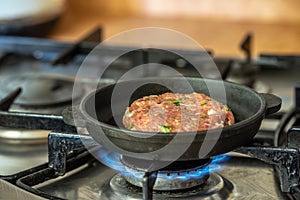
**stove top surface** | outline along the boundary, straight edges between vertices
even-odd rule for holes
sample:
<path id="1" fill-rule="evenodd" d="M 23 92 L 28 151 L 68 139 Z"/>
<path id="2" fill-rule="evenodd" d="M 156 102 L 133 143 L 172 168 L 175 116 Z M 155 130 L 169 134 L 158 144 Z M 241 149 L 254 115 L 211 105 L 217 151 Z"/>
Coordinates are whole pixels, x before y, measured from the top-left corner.
<path id="1" fill-rule="evenodd" d="M 276 199 L 287 199 L 287 196 L 280 192 L 279 184 L 274 176 L 274 170 L 272 166 L 255 159 L 243 156 L 238 157 L 232 157 L 225 163 L 221 165 L 222 170 L 216 173 L 210 175 L 208 182 L 203 185 L 184 192 L 183 191 L 171 192 L 154 192 L 153 199 L 178 199 L 209 199 Z M 142 199 L 142 193 L 141 188 L 136 187 L 126 183 L 124 179 L 113 170 L 99 163 L 84 166 L 67 174 L 62 178 L 58 178 L 55 180 L 47 181 L 34 187 L 39 190 L 65 199 L 99 199 L 104 200 L 125 199 L 127 200 Z M 219 184 L 217 189 L 211 189 L 205 188 L 210 184 L 216 184 L 215 181 Z"/>
<path id="2" fill-rule="evenodd" d="M 125 182 L 124 178 L 111 169 L 98 162 L 87 160 L 79 164 L 74 163 L 74 169 L 69 170 L 66 175 L 57 177 L 54 170 L 48 167 L 48 155 L 49 151 L 46 142 L 49 131 L 14 129 L 0 128 L 0 179 L 16 184 L 24 190 L 32 187 L 37 191 L 46 193 L 48 198 L 79 199 L 99 199 L 103 200 L 126 199 L 142 199 L 142 189 Z M 221 170 L 210 175 L 204 184 L 185 190 L 173 192 L 155 191 L 152 199 L 200 199 L 250 199 L 291 199 L 291 195 L 281 192 L 280 184 L 274 166 L 253 158 L 240 154 L 229 152 L 230 159 L 220 165 Z M 59 64 L 54 66 L 47 62 L 36 61 L 36 57 L 52 60 L 53 52 L 47 54 L 40 51 L 33 51 L 34 58 L 22 57 L 16 62 L 14 55 L 6 54 L 0 58 L 2 66 L 0 70 L 0 80 L 5 81 L 6 77 L 14 75 L 16 71 L 21 74 L 39 73 L 51 77 L 62 77 L 74 78 L 79 67 L 84 58 L 84 55 L 76 55 L 68 65 Z M 300 70 L 295 68 L 288 69 L 260 70 L 255 79 L 258 84 L 258 91 L 275 93 L 283 99 L 281 112 L 285 113 L 294 107 L 294 88 L 300 77 Z M 44 79 L 42 82 L 47 85 L 47 90 L 41 90 L 45 92 L 54 91 L 53 96 L 42 95 L 42 101 L 33 100 L 35 104 L 48 104 L 51 99 L 65 102 L 69 99 L 71 86 L 69 82 L 64 85 Z M 256 136 L 254 143 L 258 141 L 258 145 L 273 146 L 276 132 L 280 123 L 280 118 L 264 119 L 260 132 Z M 124 57 L 115 63 L 115 68 L 106 74 L 107 78 L 117 79 L 125 71 L 137 63 L 142 63 L 144 58 L 143 51 L 137 53 L 137 57 Z M 171 59 L 163 62 L 175 65 L 176 69 L 180 70 L 188 75 L 193 75 L 186 64 L 181 62 L 179 68 Z M 10 111 L 19 111 L 20 105 L 27 103 L 24 96 L 16 100 Z M 152 62 L 164 58 L 164 54 L 153 52 L 148 52 Z M 20 82 L 12 81 L 8 88 L 13 89 Z M 0 196 L 11 190 L 3 186 Z M 57 114 L 69 104 L 62 106 L 52 114 Z M 223 63 L 220 68 L 223 73 L 227 73 Z M 35 88 L 38 84 L 31 84 L 29 79 L 27 79 L 29 85 Z M 0 99 L 6 96 L 0 92 Z M 117 50 L 109 48 L 109 53 Z M 51 175 L 48 181 L 46 174 Z M 61 116 L 57 116 L 57 120 L 61 120 Z M 36 95 L 29 92 L 28 96 Z M 91 71 L 97 66 L 91 66 Z M 87 76 L 86 84 L 90 81 Z M 41 112 L 47 113 L 49 109 Z M 216 186 L 208 188 L 208 185 Z M 111 84 L 114 80 L 109 79 Z M 259 139 L 264 138 L 262 143 Z M 66 94 L 61 97 L 61 93 Z M 37 137 L 32 138 L 33 134 Z M 33 170 L 37 166 L 37 170 Z"/>

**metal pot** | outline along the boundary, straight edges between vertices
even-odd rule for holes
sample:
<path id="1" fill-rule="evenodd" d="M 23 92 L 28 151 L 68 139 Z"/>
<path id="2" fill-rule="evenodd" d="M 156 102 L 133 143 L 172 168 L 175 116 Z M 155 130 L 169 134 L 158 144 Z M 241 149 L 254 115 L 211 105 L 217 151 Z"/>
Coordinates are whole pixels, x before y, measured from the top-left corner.
<path id="1" fill-rule="evenodd" d="M 51 29 L 54 24 L 60 17 L 64 10 L 65 6 L 65 0 L 50 0 L 46 1 L 36 0 L 9 0 L 11 1 L 0 0 L 0 35 L 12 35 L 41 36 L 47 33 Z"/>

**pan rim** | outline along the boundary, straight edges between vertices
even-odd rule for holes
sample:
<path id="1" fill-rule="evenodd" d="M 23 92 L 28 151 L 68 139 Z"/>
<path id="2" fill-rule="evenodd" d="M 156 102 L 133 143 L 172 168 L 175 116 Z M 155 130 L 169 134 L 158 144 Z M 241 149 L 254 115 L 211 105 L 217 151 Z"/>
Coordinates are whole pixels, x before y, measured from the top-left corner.
<path id="1" fill-rule="evenodd" d="M 99 121 L 90 115 L 87 111 L 85 107 L 86 102 L 95 95 L 99 92 L 103 90 L 108 87 L 114 87 L 115 83 L 102 88 L 96 90 L 96 91 L 92 92 L 86 96 L 84 98 L 81 102 L 79 107 L 81 112 L 83 116 L 87 121 L 89 123 L 94 123 L 92 124 L 98 126 L 118 132 L 122 132 L 119 134 L 124 134 L 128 133 L 131 136 L 138 136 L 142 134 L 146 137 L 165 138 L 169 137 L 172 138 L 178 134 L 183 136 L 188 135 L 195 134 L 195 132 L 185 132 L 169 133 L 165 133 L 159 132 L 153 135 L 153 132 L 139 131 L 129 130 L 129 129 L 117 127 L 104 122 Z M 196 81 L 200 79 L 204 81 L 219 81 L 225 84 L 232 85 L 236 87 L 241 88 L 253 94 L 260 102 L 260 106 L 255 114 L 245 119 L 235 123 L 233 125 L 229 125 L 221 128 L 210 129 L 210 132 L 216 131 L 222 129 L 222 131 L 232 130 L 239 129 L 255 122 L 263 118 L 266 111 L 266 103 L 265 99 L 261 96 L 254 90 L 246 86 L 242 85 L 232 82 L 221 80 L 211 79 L 207 78 L 187 77 L 183 77 L 189 81 Z M 149 80 L 161 78 L 170 80 L 174 79 L 178 80 L 181 77 L 146 77 L 148 78 L 129 80 L 130 81 L 141 81 L 147 79 Z M 196 131 L 196 135 L 206 135 L 207 129 L 203 131 Z M 221 134 L 221 138 L 226 137 L 230 137 L 235 134 L 225 135 Z M 107 135 L 111 135 L 113 137 L 117 137 L 112 134 L 106 133 Z M 121 81 L 118 83 L 125 82 L 129 82 L 127 81 Z M 240 133 L 235 133 L 238 134 Z"/>

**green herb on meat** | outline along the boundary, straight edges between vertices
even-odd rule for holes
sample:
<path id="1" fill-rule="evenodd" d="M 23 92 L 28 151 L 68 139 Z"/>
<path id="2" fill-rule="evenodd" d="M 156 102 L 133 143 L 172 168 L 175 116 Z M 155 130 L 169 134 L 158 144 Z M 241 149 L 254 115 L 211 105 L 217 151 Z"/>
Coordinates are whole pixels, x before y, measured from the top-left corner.
<path id="1" fill-rule="evenodd" d="M 170 99 L 167 99 L 166 101 L 174 103 L 176 106 L 180 106 L 180 103 L 184 100 L 181 98 L 173 100 Z"/>
<path id="2" fill-rule="evenodd" d="M 200 103 L 201 106 L 206 105 L 206 101 L 204 100 L 203 99 Z"/>
<path id="3" fill-rule="evenodd" d="M 205 115 L 206 116 L 202 116 L 203 119 L 207 119 L 209 117 Z"/>
<path id="4" fill-rule="evenodd" d="M 172 129 L 172 127 L 170 126 L 163 125 L 161 128 L 161 132 L 165 133 L 169 133 Z"/>
<path id="5" fill-rule="evenodd" d="M 130 124 L 128 128 L 129 129 L 131 130 L 134 126 L 133 124 Z"/>
<path id="6" fill-rule="evenodd" d="M 225 105 L 223 107 L 224 110 L 229 111 L 230 111 L 230 110 L 229 106 Z"/>
<path id="7" fill-rule="evenodd" d="M 173 102 L 176 106 L 180 106 L 180 103 L 182 102 Z"/>

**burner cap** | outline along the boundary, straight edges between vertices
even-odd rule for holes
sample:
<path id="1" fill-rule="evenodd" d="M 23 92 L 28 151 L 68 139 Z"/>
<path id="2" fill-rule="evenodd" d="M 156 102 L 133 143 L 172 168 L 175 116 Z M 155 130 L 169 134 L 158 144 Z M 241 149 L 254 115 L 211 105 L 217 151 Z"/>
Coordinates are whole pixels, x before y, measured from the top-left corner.
<path id="1" fill-rule="evenodd" d="M 165 191 L 159 191 L 153 190 L 153 199 L 165 200 L 166 199 L 183 199 L 181 200 L 190 199 L 226 199 L 233 194 L 232 193 L 234 186 L 230 181 L 223 177 L 215 173 L 212 173 L 206 182 L 203 184 L 190 189 L 185 190 Z M 104 191 L 100 193 L 100 199 L 107 200 L 115 200 L 124 199 L 125 196 L 128 199 L 142 199 L 142 188 L 134 186 L 127 182 L 123 176 L 118 174 L 113 176 L 109 183 L 103 187 L 102 191 Z"/>
<path id="2" fill-rule="evenodd" d="M 1 79 L 0 82 L 1 86 L 0 91 L 0 97 L 3 97 L 8 94 L 16 88 L 21 86 L 22 91 L 13 104 L 25 107 L 55 106 L 71 102 L 72 98 L 73 86 L 74 82 L 72 79 L 68 78 L 51 75 L 39 74 L 25 74 L 27 75 L 12 76 L 8 76 Z"/>
<path id="3" fill-rule="evenodd" d="M 187 161 L 176 161 L 172 163 L 168 166 L 158 171 L 157 177 L 153 189 L 159 191 L 170 191 L 186 189 L 195 187 L 200 185 L 204 183 L 209 177 L 208 165 L 210 164 L 212 159 L 208 158 L 208 159 L 197 160 Z M 148 167 L 146 160 L 142 162 L 137 160 L 136 158 L 132 158 L 123 156 L 121 160 L 123 164 L 127 167 L 127 172 L 123 174 L 124 178 L 130 183 L 138 187 L 142 187 L 143 177 L 143 171 L 139 171 L 144 166 L 137 166 L 137 164 L 145 163 Z"/>

